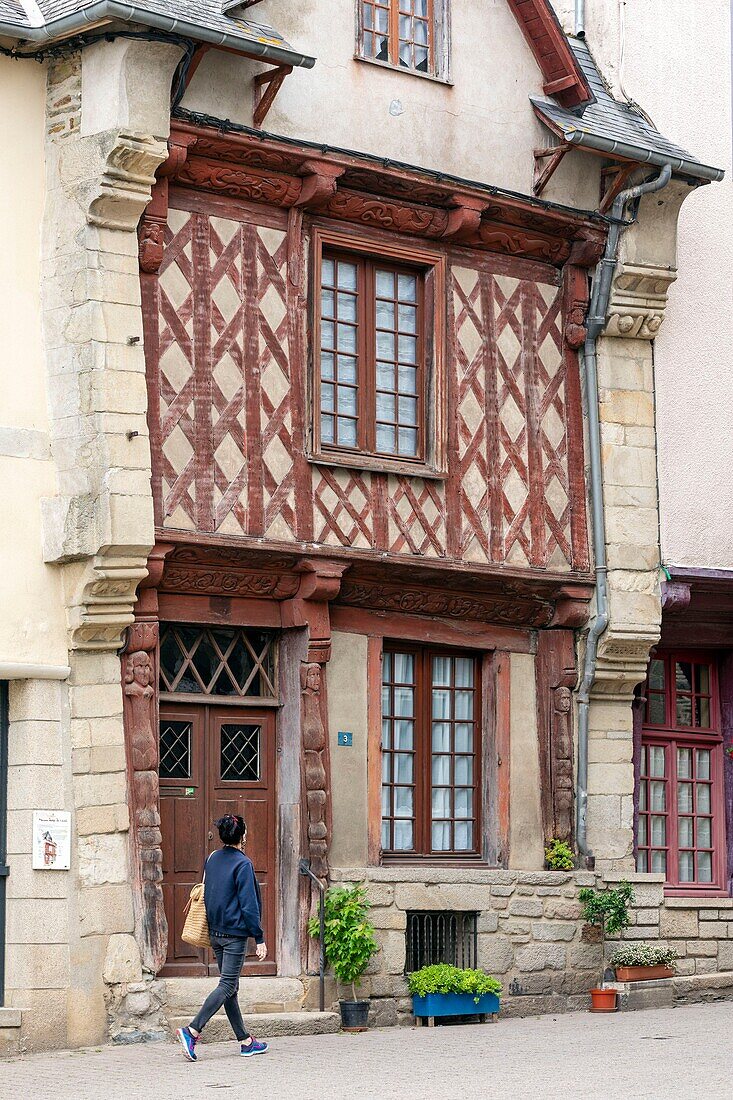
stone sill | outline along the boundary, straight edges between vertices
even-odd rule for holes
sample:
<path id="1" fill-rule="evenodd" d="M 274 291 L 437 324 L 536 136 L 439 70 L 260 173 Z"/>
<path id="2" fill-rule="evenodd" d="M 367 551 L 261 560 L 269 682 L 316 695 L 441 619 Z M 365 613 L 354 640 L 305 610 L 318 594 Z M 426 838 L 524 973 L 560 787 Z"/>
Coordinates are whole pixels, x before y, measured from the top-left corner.
<path id="1" fill-rule="evenodd" d="M 16 1009 L 7 1007 L 0 1007 L 0 1029 L 19 1028 L 21 1027 L 22 1014 L 20 1009 Z"/>
<path id="2" fill-rule="evenodd" d="M 359 868 L 331 868 L 331 878 L 335 881 L 357 882 L 364 881 L 386 883 L 453 884 L 504 885 L 561 886 L 565 885 L 594 886 L 596 882 L 596 874 L 587 871 L 565 872 L 508 870 L 496 868 L 473 868 L 469 866 L 455 867 L 394 865 Z"/>
<path id="3" fill-rule="evenodd" d="M 600 873 L 604 881 L 608 883 L 618 883 L 626 881 L 633 885 L 635 883 L 640 885 L 647 884 L 651 885 L 658 884 L 663 885 L 665 881 L 665 874 L 630 872 L 622 872 L 602 871 Z"/>
<path id="4" fill-rule="evenodd" d="M 719 896 L 712 895 L 705 897 L 690 897 L 668 896 L 664 898 L 664 906 L 669 909 L 691 910 L 700 909 L 733 910 L 733 898 L 726 896 Z"/>

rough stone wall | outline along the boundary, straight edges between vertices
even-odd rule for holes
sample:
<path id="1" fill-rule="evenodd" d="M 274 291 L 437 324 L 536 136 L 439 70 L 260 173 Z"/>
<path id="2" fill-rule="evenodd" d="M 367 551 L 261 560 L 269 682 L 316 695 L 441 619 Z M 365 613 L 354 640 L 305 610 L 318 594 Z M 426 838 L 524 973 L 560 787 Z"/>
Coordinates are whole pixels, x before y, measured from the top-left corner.
<path id="1" fill-rule="evenodd" d="M 675 1002 L 733 995 L 733 899 L 664 898 L 662 876 L 613 873 L 524 871 L 384 867 L 363 869 L 336 869 L 331 872 L 334 882 L 366 882 L 379 948 L 357 992 L 372 998 L 373 1024 L 383 1026 L 412 1023 L 412 1005 L 405 976 L 407 911 L 433 910 L 473 911 L 478 913 L 478 966 L 502 981 L 501 1014 L 506 1017 L 583 1010 L 589 1006 L 589 991 L 600 981 L 602 957 L 598 931 L 582 922 L 577 893 L 582 886 L 615 886 L 624 878 L 631 881 L 635 894 L 631 925 L 622 940 L 670 944 L 680 955 L 672 990 Z M 308 988 L 307 1007 L 316 1007 L 317 988 L 313 982 Z M 331 978 L 326 999 L 335 1005 L 338 993 Z M 606 942 L 606 961 L 619 941 Z"/>
<path id="2" fill-rule="evenodd" d="M 624 932 L 623 941 L 640 941 L 666 945 L 675 948 L 680 956 L 675 966 L 675 973 L 683 978 L 716 973 L 733 972 L 733 899 L 728 897 L 714 898 L 664 897 L 662 875 L 631 875 L 635 896 L 631 927 Z M 606 951 L 609 956 L 618 943 L 609 940 Z M 614 883 L 622 877 L 613 875 Z"/>
<path id="3" fill-rule="evenodd" d="M 589 872 L 562 873 L 558 872 L 386 867 L 358 871 L 338 869 L 331 873 L 335 881 L 366 881 L 372 908 L 370 917 L 376 929 L 381 952 L 373 959 L 360 989 L 372 997 L 375 1023 L 384 1026 L 413 1021 L 405 976 L 407 910 L 453 910 L 478 912 L 478 966 L 499 978 L 503 985 L 502 1012 L 504 1016 L 537 1014 L 585 1008 L 587 993 L 600 976 L 601 948 L 592 936 L 589 942 L 579 918 L 578 887 L 596 884 L 596 876 Z"/>

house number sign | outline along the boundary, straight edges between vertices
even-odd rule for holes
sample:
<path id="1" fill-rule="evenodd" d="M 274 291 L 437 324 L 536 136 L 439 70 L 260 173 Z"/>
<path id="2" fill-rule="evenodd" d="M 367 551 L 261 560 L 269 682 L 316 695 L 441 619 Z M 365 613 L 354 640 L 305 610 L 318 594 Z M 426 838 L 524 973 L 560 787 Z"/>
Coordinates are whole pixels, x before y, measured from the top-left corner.
<path id="1" fill-rule="evenodd" d="M 33 811 L 33 833 L 32 868 L 40 870 L 69 870 L 71 850 L 71 813 L 64 811 L 37 811 Z"/>

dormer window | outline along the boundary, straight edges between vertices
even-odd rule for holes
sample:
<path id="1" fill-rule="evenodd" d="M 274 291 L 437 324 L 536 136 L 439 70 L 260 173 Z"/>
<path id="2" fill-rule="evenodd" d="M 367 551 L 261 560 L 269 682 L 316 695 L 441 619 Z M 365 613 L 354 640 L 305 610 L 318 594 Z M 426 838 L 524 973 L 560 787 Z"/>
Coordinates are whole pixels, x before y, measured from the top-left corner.
<path id="1" fill-rule="evenodd" d="M 359 17 L 357 57 L 414 72 L 447 79 L 447 0 L 359 0 Z"/>

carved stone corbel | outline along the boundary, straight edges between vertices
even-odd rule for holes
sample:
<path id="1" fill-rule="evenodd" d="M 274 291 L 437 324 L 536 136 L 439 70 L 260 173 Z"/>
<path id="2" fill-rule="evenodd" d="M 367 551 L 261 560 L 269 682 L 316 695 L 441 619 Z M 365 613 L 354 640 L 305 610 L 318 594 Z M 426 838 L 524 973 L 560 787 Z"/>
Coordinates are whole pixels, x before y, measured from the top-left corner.
<path id="1" fill-rule="evenodd" d="M 607 325 L 604 335 L 608 336 L 652 340 L 656 337 L 663 321 L 669 287 L 676 278 L 675 269 L 635 263 L 622 263 L 619 268 L 613 282 Z"/>
<path id="2" fill-rule="evenodd" d="M 144 967 L 155 975 L 163 965 L 167 954 L 168 930 L 162 891 L 162 838 L 160 829 L 158 768 L 159 758 L 157 685 L 157 651 L 159 631 L 157 622 L 137 622 L 129 628 L 126 647 L 122 655 L 123 707 L 127 761 L 128 795 L 130 810 L 130 857 L 134 887 L 133 898 L 136 934 Z"/>
<path id="3" fill-rule="evenodd" d="M 100 181 L 97 194 L 91 200 L 87 214 L 88 223 L 94 226 L 125 231 L 134 231 L 142 214 L 149 202 L 157 168 L 166 158 L 168 151 L 166 143 L 149 136 L 121 130 L 107 156 L 106 166 Z"/>
<path id="4" fill-rule="evenodd" d="M 660 627 L 649 625 L 609 627 L 599 643 L 596 677 L 592 693 L 593 698 L 611 701 L 631 702 L 635 687 L 645 679 L 650 650 L 658 643 L 660 636 Z"/>
<path id="5" fill-rule="evenodd" d="M 106 554 L 97 554 L 84 572 L 79 596 L 70 604 L 69 621 L 72 648 L 77 650 L 118 651 L 123 643 L 125 630 L 132 622 L 138 584 L 147 576 L 146 555 L 127 555 L 119 551 Z"/>

